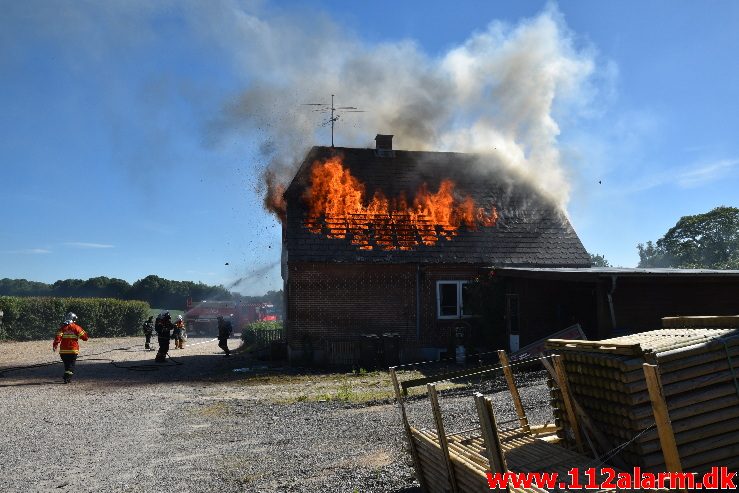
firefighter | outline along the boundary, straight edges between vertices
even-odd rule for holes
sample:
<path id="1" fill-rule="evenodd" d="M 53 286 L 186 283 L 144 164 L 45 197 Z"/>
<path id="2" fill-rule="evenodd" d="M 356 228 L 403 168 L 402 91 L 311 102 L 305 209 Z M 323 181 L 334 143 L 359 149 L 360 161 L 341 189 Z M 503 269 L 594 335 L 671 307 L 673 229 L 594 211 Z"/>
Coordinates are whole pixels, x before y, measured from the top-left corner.
<path id="1" fill-rule="evenodd" d="M 79 347 L 78 340 L 82 338 L 83 342 L 88 340 L 88 336 L 81 326 L 76 324 L 77 317 L 74 313 L 70 312 L 65 317 L 64 321 L 60 326 L 53 342 L 53 351 L 56 352 L 58 347 L 60 356 L 64 364 L 64 373 L 63 380 L 65 384 L 70 383 L 74 372 L 74 368 L 77 357 L 79 353 Z"/>
<path id="2" fill-rule="evenodd" d="M 178 315 L 178 319 L 175 323 L 175 328 L 173 333 L 173 337 L 175 341 L 175 349 L 184 349 L 184 341 L 186 337 L 185 330 L 185 326 L 182 315 Z"/>
<path id="3" fill-rule="evenodd" d="M 218 322 L 218 338 L 219 342 L 218 346 L 224 350 L 226 357 L 230 356 L 230 351 L 228 347 L 227 341 L 233 330 L 230 320 L 225 320 L 220 314 L 217 318 Z"/>
<path id="4" fill-rule="evenodd" d="M 166 311 L 158 316 L 155 325 L 155 330 L 157 331 L 159 348 L 155 360 L 157 362 L 166 362 L 166 358 L 169 350 L 171 331 L 175 328 L 171 321 L 171 316 L 168 311 Z"/>
<path id="5" fill-rule="evenodd" d="M 153 333 L 154 329 L 154 317 L 150 316 L 147 321 L 144 322 L 142 327 L 145 337 L 145 350 L 151 350 L 150 343 L 151 337 Z"/>

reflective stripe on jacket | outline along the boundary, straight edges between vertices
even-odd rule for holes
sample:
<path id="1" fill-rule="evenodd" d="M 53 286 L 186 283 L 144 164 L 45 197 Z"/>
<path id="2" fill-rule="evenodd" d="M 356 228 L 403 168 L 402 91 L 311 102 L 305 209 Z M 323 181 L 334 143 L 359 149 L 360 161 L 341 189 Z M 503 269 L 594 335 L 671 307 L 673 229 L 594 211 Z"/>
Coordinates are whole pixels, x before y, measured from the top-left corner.
<path id="1" fill-rule="evenodd" d="M 78 354 L 79 352 L 78 338 L 84 341 L 88 341 L 88 336 L 84 330 L 78 325 L 74 323 L 62 325 L 57 332 L 54 340 L 53 347 L 55 350 L 59 346 L 59 354 Z"/>

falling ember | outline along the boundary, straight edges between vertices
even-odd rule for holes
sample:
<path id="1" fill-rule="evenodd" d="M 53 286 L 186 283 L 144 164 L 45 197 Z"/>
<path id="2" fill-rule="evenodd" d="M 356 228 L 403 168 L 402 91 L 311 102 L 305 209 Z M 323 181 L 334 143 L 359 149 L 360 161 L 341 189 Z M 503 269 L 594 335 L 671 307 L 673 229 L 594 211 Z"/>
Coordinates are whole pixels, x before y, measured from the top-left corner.
<path id="1" fill-rule="evenodd" d="M 454 195 L 454 181 L 443 179 L 437 192 L 431 193 L 425 183 L 419 188 L 411 205 L 403 195 L 389 200 L 378 190 L 369 202 L 365 203 L 365 186 L 344 167 L 340 157 L 336 156 L 322 162 L 314 162 L 311 172 L 311 186 L 307 191 L 305 197 L 308 207 L 305 225 L 308 230 L 316 234 L 324 233 L 330 238 L 348 238 L 361 250 L 371 250 L 376 247 L 383 250 L 410 250 L 420 245 L 435 245 L 440 238 L 451 240 L 462 225 L 471 230 L 495 225 L 499 215 L 494 207 L 487 213 L 483 207 L 478 207 L 469 195 L 460 201 Z"/>

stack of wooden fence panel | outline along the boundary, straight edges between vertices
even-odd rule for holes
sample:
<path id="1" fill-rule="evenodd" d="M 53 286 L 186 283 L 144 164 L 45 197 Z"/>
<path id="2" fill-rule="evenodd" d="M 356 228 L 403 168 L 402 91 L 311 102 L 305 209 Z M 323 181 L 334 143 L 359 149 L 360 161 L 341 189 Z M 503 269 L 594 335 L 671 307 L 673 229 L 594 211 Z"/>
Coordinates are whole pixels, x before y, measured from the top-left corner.
<path id="1" fill-rule="evenodd" d="M 654 417 L 643 369 L 644 362 L 657 365 L 682 466 L 684 471 L 707 472 L 713 466 L 739 467 L 739 328 L 739 317 L 671 317 L 663 319 L 663 329 L 599 341 L 550 340 L 546 348 L 563 356 L 571 393 L 593 422 L 604 434 L 614 447 L 629 442 L 619 455 L 626 464 L 655 472 L 665 470 L 664 459 L 654 421 Z M 561 393 L 550 378 L 550 384 L 557 423 L 561 427 L 570 428 Z M 562 432 L 560 438 L 571 443 L 569 435 Z"/>

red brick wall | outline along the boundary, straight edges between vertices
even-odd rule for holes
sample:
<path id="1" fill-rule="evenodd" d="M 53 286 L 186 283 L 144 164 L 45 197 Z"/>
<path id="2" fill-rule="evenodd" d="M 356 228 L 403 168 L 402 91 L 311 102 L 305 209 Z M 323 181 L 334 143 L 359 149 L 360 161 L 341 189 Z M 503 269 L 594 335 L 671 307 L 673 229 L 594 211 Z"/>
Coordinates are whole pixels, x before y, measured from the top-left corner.
<path id="1" fill-rule="evenodd" d="M 287 287 L 287 339 L 291 350 L 303 350 L 309 338 L 313 350 L 323 348 L 327 340 L 349 338 L 365 333 L 380 333 L 393 332 L 401 334 L 406 356 L 419 347 L 447 348 L 451 329 L 458 321 L 437 319 L 436 280 L 472 280 L 482 271 L 476 266 L 425 265 L 405 264 L 401 265 L 290 263 Z M 420 340 L 417 336 L 417 278 L 420 295 Z"/>
<path id="2" fill-rule="evenodd" d="M 421 298 L 422 302 L 421 319 L 421 347 L 430 347 L 445 348 L 450 345 L 453 327 L 459 325 L 460 320 L 437 319 L 437 281 L 466 281 L 473 280 L 482 273 L 489 271 L 476 266 L 462 265 L 428 265 L 421 268 Z M 476 321 L 472 319 L 464 318 L 465 325 L 475 325 Z"/>
<path id="3" fill-rule="evenodd" d="M 325 344 L 326 339 L 351 337 L 366 333 L 398 332 L 406 343 L 416 341 L 416 277 L 415 266 L 343 264 L 291 263 L 289 269 L 287 300 L 287 333 L 288 343 L 292 349 L 303 349 L 306 338 L 310 339 L 314 349 Z"/>

